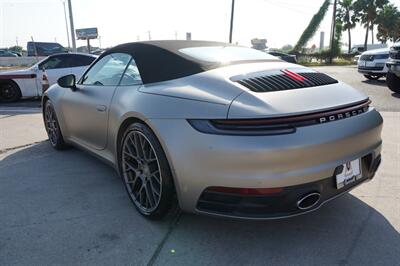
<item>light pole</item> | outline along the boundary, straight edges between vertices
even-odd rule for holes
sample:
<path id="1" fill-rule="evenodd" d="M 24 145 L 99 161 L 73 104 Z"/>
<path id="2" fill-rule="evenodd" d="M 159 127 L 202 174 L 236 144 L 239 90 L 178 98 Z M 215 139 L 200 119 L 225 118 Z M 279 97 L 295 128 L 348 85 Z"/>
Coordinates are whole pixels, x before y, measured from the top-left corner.
<path id="1" fill-rule="evenodd" d="M 71 36 L 72 46 L 72 51 L 75 52 L 76 52 L 76 46 L 75 33 L 73 20 L 73 16 L 71 0 L 68 0 L 69 15 L 70 23 Z"/>
<path id="2" fill-rule="evenodd" d="M 71 48 L 69 34 L 68 24 L 66 12 L 65 1 L 61 2 L 63 3 L 64 12 L 65 22 L 67 35 L 68 47 L 69 48 Z"/>
<path id="3" fill-rule="evenodd" d="M 232 0 L 231 14 L 230 27 L 229 39 L 229 43 L 232 43 L 232 38 L 233 28 L 234 12 L 235 0 Z"/>

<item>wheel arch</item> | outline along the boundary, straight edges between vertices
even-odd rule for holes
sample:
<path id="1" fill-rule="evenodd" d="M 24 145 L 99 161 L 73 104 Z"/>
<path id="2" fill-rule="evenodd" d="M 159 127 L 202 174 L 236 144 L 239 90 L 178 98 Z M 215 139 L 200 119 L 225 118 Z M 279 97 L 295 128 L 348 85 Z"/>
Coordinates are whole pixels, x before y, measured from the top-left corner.
<path id="1" fill-rule="evenodd" d="M 43 95 L 41 102 L 42 115 L 43 113 L 44 115 L 45 105 L 48 100 L 50 100 L 48 96 L 47 95 Z"/>
<path id="2" fill-rule="evenodd" d="M 174 190 L 177 195 L 178 203 L 180 205 L 180 198 L 179 181 L 177 180 L 173 164 L 171 163 L 171 159 L 167 148 L 165 144 L 154 127 L 145 120 L 135 116 L 132 116 L 125 118 L 119 127 L 115 144 L 116 156 L 117 162 L 116 169 L 120 175 L 120 171 L 118 163 L 120 159 L 120 148 L 122 140 L 123 135 L 125 131 L 131 124 L 136 123 L 141 123 L 147 126 L 152 132 L 155 136 L 159 142 L 162 148 L 166 158 L 172 175 L 173 181 Z"/>

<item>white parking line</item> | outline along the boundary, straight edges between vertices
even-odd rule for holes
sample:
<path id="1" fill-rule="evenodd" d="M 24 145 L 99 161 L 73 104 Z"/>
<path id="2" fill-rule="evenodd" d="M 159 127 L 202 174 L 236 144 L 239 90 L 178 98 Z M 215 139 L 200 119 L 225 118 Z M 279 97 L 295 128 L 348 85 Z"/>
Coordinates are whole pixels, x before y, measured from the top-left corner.
<path id="1" fill-rule="evenodd" d="M 36 113 L 41 112 L 41 109 L 39 108 L 24 108 L 16 109 L 7 108 L 3 109 L 0 109 L 0 113 L 31 113 Z"/>

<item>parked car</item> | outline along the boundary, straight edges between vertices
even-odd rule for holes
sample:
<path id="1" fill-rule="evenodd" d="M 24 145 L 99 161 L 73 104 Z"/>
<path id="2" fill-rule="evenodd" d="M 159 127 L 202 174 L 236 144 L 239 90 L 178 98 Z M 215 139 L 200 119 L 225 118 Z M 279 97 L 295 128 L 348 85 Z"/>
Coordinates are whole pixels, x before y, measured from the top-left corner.
<path id="1" fill-rule="evenodd" d="M 386 79 L 389 89 L 393 91 L 393 92 L 400 93 L 400 43 L 397 43 L 391 48 L 390 53 L 390 59 L 387 63 L 387 66 L 389 70 L 387 74 L 387 79 Z"/>
<path id="2" fill-rule="evenodd" d="M 376 80 L 387 75 L 388 69 L 386 63 L 389 58 L 389 51 L 388 47 L 383 49 L 378 49 L 369 51 L 362 53 L 362 54 L 358 61 L 358 72 L 364 75 L 367 79 L 372 80 Z"/>
<path id="3" fill-rule="evenodd" d="M 9 51 L 5 50 L 0 50 L 0 57 L 18 57 L 18 55 Z"/>
<path id="4" fill-rule="evenodd" d="M 306 213 L 341 195 L 373 177 L 380 164 L 382 117 L 370 104 L 368 97 L 361 92 L 327 75 L 302 66 L 280 61 L 264 52 L 231 44 L 201 41 L 151 41 L 123 44 L 107 50 L 94 62 L 80 79 L 71 74 L 60 78 L 57 85 L 50 87 L 43 96 L 43 118 L 51 146 L 56 149 L 62 149 L 71 144 L 90 151 L 113 165 L 121 177 L 132 203 L 141 214 L 152 219 L 163 218 L 176 198 L 183 211 L 219 216 L 257 219 L 282 218 Z"/>
<path id="5" fill-rule="evenodd" d="M 353 46 L 351 50 L 350 54 L 357 55 L 359 55 L 363 53 L 364 52 L 372 50 L 388 48 L 388 45 L 386 44 L 379 43 L 377 44 L 368 44 L 367 46 L 367 50 L 365 50 L 364 44 L 356 45 Z"/>
<path id="6" fill-rule="evenodd" d="M 284 53 L 273 51 L 269 51 L 268 54 L 272 55 L 279 58 L 284 61 L 291 63 L 297 63 L 297 60 L 296 55 L 292 55 Z"/>
<path id="7" fill-rule="evenodd" d="M 55 54 L 63 53 L 67 53 L 69 49 L 67 49 L 60 44 L 59 43 L 47 42 L 28 42 L 27 45 L 27 50 L 28 56 L 47 56 Z"/>
<path id="8" fill-rule="evenodd" d="M 55 84 L 60 77 L 69 74 L 73 74 L 80 77 L 86 69 L 97 57 L 93 55 L 73 53 L 69 53 L 67 54 L 59 54 L 50 56 L 27 69 L 10 71 L 0 72 L 0 101 L 7 102 L 11 102 L 19 100 L 22 97 L 36 97 L 42 95 L 42 72 L 44 68 L 50 85 Z"/>
<path id="9" fill-rule="evenodd" d="M 353 58 L 353 63 L 358 65 L 358 62 L 361 56 L 362 55 L 355 55 Z"/>

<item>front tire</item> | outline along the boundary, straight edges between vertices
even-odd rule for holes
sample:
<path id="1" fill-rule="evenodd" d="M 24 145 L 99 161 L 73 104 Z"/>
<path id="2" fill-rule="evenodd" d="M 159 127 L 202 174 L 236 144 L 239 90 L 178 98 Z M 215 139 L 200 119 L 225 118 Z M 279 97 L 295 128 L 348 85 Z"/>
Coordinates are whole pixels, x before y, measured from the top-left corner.
<path id="1" fill-rule="evenodd" d="M 45 104 L 44 113 L 43 118 L 44 116 L 44 122 L 47 134 L 48 134 L 49 140 L 52 147 L 57 150 L 62 150 L 66 148 L 67 146 L 65 142 L 64 141 L 62 133 L 59 124 L 56 114 L 55 110 L 50 100 L 47 100 Z"/>
<path id="2" fill-rule="evenodd" d="M 396 93 L 400 93 L 400 78 L 393 73 L 388 71 L 386 80 L 388 88 L 392 91 Z"/>
<path id="3" fill-rule="evenodd" d="M 157 220 L 163 218 L 171 208 L 174 196 L 174 186 L 171 171 L 167 159 L 159 141 L 151 130 L 145 125 L 141 123 L 134 123 L 125 130 L 120 146 L 118 164 L 120 173 L 127 192 L 133 204 L 140 213 L 147 218 Z"/>
<path id="4" fill-rule="evenodd" d="M 7 82 L 0 83 L 0 101 L 5 102 L 14 102 L 18 101 L 21 97 L 21 92 L 17 84 L 16 84 L 12 81 L 5 81 Z"/>
<path id="5" fill-rule="evenodd" d="M 370 80 L 377 80 L 383 76 L 379 75 L 364 75 L 364 77 Z"/>

